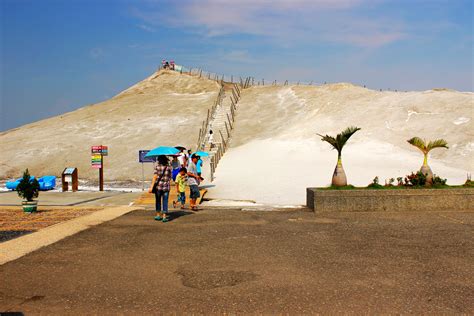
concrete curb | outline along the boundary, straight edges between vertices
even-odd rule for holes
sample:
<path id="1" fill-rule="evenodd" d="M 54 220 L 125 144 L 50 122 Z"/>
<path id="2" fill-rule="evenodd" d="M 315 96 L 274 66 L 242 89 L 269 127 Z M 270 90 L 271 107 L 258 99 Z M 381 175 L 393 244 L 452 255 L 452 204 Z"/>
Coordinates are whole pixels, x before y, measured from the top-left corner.
<path id="1" fill-rule="evenodd" d="M 91 227 L 116 218 L 135 210 L 143 209 L 139 207 L 118 206 L 109 208 L 54 225 L 45 228 L 38 231 L 0 244 L 0 265 L 17 259 L 25 255 L 41 248 L 47 246 Z"/>

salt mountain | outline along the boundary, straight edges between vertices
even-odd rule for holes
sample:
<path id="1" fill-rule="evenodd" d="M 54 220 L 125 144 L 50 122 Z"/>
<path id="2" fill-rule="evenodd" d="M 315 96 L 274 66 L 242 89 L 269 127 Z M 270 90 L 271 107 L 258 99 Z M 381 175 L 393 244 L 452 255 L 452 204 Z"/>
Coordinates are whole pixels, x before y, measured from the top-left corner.
<path id="1" fill-rule="evenodd" d="M 255 86 L 242 90 L 229 150 L 225 154 L 216 171 L 215 187 L 210 189 L 209 197 L 227 199 L 242 199 L 274 204 L 304 204 L 305 187 L 329 184 L 337 156 L 316 134 L 336 134 L 348 126 L 354 125 L 363 128 L 351 138 L 343 153 L 343 162 L 349 182 L 355 185 L 366 185 L 377 175 L 381 180 L 403 176 L 420 168 L 423 156 L 405 141 L 415 135 L 427 139 L 445 138 L 450 150 L 438 149 L 432 151 L 430 163 L 434 173 L 446 178 L 450 184 L 461 184 L 473 169 L 474 131 L 472 121 L 474 94 L 443 89 L 407 92 L 375 91 L 345 83 L 316 86 L 297 85 L 277 86 Z M 96 179 L 98 172 L 90 167 L 90 146 L 101 144 L 109 146 L 109 155 L 106 159 L 106 180 L 141 180 L 141 167 L 137 161 L 138 149 L 150 149 L 160 145 L 179 145 L 195 148 L 200 127 L 217 97 L 220 87 L 217 82 L 196 76 L 169 71 L 160 71 L 109 100 L 68 113 L 0 133 L 0 178 L 18 177 L 27 166 L 34 175 L 54 174 L 58 176 L 65 166 L 79 167 L 81 178 Z"/>

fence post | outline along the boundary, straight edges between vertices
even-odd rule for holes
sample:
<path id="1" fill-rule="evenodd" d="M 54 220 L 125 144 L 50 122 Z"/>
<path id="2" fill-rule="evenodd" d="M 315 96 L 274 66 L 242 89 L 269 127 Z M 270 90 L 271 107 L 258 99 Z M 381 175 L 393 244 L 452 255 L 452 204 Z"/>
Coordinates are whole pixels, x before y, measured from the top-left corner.
<path id="1" fill-rule="evenodd" d="M 225 152 L 226 146 L 226 140 L 225 142 L 224 137 L 220 129 L 219 131 L 221 138 L 224 149 L 224 153 Z"/>
<path id="2" fill-rule="evenodd" d="M 225 123 L 225 126 L 227 134 L 227 138 L 230 138 L 230 134 L 228 124 L 227 126 L 227 122 L 223 122 Z"/>
<path id="3" fill-rule="evenodd" d="M 230 128 L 233 129 L 233 127 L 231 123 L 231 121 L 227 112 L 226 114 L 229 124 Z"/>

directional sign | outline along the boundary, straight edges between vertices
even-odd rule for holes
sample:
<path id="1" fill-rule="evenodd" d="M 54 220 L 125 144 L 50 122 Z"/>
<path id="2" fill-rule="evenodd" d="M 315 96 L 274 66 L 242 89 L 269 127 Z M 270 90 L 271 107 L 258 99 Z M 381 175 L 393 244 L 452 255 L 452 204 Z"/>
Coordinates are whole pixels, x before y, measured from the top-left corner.
<path id="1" fill-rule="evenodd" d="M 91 153 L 94 154 L 101 154 L 103 156 L 107 156 L 108 154 L 108 146 L 105 146 L 101 145 L 99 146 L 92 146 L 91 149 Z"/>

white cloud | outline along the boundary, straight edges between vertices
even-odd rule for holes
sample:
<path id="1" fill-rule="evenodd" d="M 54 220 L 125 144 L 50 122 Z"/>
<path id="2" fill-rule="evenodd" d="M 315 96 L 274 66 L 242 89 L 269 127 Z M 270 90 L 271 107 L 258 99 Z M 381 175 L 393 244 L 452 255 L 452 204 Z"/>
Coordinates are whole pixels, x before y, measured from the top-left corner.
<path id="1" fill-rule="evenodd" d="M 169 12 L 164 13 L 159 10 L 134 10 L 134 15 L 142 19 L 145 23 L 153 25 L 163 24 L 174 27 L 186 27 L 207 37 L 215 37 L 236 34 L 248 34 L 268 38 L 286 46 L 294 42 L 299 42 L 303 40 L 342 43 L 364 47 L 378 47 L 401 39 L 406 36 L 403 23 L 382 17 L 369 18 L 355 14 L 354 10 L 365 6 L 369 7 L 381 2 L 376 0 L 259 0 L 242 0 L 238 1 L 218 0 L 189 0 L 181 2 Z"/>

